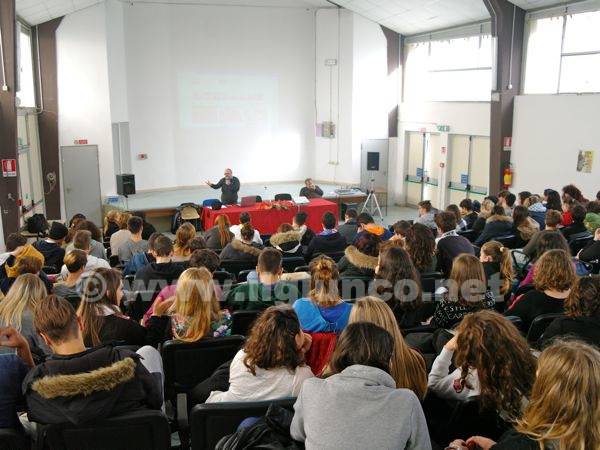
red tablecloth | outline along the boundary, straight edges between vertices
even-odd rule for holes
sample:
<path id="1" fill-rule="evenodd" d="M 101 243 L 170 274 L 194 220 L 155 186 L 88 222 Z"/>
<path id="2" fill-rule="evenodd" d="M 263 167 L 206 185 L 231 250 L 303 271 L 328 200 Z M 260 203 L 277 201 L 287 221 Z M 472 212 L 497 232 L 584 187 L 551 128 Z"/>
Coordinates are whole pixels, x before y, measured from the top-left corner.
<path id="1" fill-rule="evenodd" d="M 318 232 L 322 230 L 321 220 L 324 213 L 329 212 L 333 213 L 337 219 L 338 215 L 338 205 L 330 201 L 322 199 L 310 199 L 308 204 L 298 205 L 287 210 L 261 209 L 259 203 L 256 206 L 243 208 L 238 206 L 233 206 L 214 211 L 209 208 L 203 208 L 201 217 L 204 230 L 213 227 L 216 217 L 222 214 L 227 215 L 232 225 L 239 223 L 239 217 L 241 213 L 246 212 L 250 214 L 252 225 L 262 234 L 274 234 L 281 223 L 291 223 L 295 214 L 301 211 L 308 214 L 306 225 L 314 231 Z"/>

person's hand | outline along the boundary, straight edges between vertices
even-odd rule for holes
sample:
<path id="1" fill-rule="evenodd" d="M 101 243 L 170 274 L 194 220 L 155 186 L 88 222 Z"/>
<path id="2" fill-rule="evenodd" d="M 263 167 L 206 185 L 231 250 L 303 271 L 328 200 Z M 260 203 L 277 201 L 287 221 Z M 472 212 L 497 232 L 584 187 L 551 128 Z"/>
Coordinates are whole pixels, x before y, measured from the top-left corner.
<path id="1" fill-rule="evenodd" d="M 154 306 L 154 310 L 153 315 L 156 316 L 164 316 L 169 309 L 173 304 L 176 298 L 172 297 L 162 301 Z"/>
<path id="2" fill-rule="evenodd" d="M 444 346 L 444 348 L 450 351 L 454 351 L 453 352 L 457 350 L 457 335 L 454 335 L 451 340 L 447 342 Z"/>
<path id="3" fill-rule="evenodd" d="M 302 354 L 306 354 L 309 350 L 312 344 L 312 336 L 309 334 L 302 332 L 303 339 L 303 343 L 301 349 L 300 347 L 300 351 Z"/>
<path id="4" fill-rule="evenodd" d="M 497 443 L 496 442 L 488 438 L 487 438 L 480 436 L 473 436 L 466 441 L 466 443 L 470 448 L 473 444 L 478 446 L 483 450 L 488 450 L 493 446 Z"/>
<path id="5" fill-rule="evenodd" d="M 15 329 L 11 327 L 6 328 L 0 328 L 0 346 L 18 349 L 28 347 L 28 343 L 26 339 Z"/>
<path id="6" fill-rule="evenodd" d="M 446 450 L 451 450 L 449 449 L 456 450 L 468 450 L 467 444 L 464 440 L 460 439 L 457 439 L 453 441 L 446 447 Z"/>
<path id="7" fill-rule="evenodd" d="M 210 186 L 212 183 L 208 180 L 206 180 L 205 183 L 206 185 Z"/>
<path id="8" fill-rule="evenodd" d="M 594 239 L 595 241 L 599 241 L 600 239 L 600 227 L 595 230 Z"/>

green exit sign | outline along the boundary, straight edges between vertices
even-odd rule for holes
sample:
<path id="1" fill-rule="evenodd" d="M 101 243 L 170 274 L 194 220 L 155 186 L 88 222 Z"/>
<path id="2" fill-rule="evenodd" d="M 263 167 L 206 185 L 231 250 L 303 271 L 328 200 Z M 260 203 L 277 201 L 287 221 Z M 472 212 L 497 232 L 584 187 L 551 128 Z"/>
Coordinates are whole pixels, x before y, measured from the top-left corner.
<path id="1" fill-rule="evenodd" d="M 450 127 L 447 125 L 437 125 L 437 131 L 440 132 L 448 132 L 450 131 Z"/>

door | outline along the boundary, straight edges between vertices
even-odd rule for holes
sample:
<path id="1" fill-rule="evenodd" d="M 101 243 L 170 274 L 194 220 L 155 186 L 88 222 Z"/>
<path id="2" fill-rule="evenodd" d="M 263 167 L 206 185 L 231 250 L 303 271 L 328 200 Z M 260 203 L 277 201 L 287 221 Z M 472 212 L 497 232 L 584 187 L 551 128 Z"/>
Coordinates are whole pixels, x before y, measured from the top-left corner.
<path id="1" fill-rule="evenodd" d="M 449 162 L 450 176 L 448 202 L 458 205 L 462 199 L 467 198 L 481 201 L 488 195 L 489 177 L 489 138 L 480 136 L 456 135 L 449 135 Z"/>
<path id="2" fill-rule="evenodd" d="M 489 181 L 490 142 L 488 137 L 477 136 L 473 136 L 471 146 L 470 190 L 469 197 L 470 199 L 482 201 L 488 195 Z"/>
<path id="3" fill-rule="evenodd" d="M 425 137 L 425 142 L 424 171 L 422 196 L 422 200 L 430 200 L 434 208 L 439 208 L 438 186 L 440 175 L 441 147 L 440 134 L 435 134 L 427 133 Z"/>
<path id="4" fill-rule="evenodd" d="M 424 173 L 423 168 L 423 164 L 425 144 L 425 133 L 419 132 L 407 132 L 406 141 L 408 157 L 407 171 L 405 179 L 406 183 L 406 202 L 408 205 L 415 206 L 422 200 L 422 185 Z"/>
<path id="5" fill-rule="evenodd" d="M 362 142 L 361 149 L 361 187 L 364 189 L 369 189 L 371 184 L 371 180 L 373 180 L 373 187 L 377 189 L 384 189 L 387 193 L 388 181 L 388 155 L 389 143 L 388 139 L 369 139 Z"/>
<path id="6" fill-rule="evenodd" d="M 90 220 L 99 226 L 102 224 L 101 200 L 98 155 L 98 149 L 96 145 L 86 145 L 82 146 L 67 146 L 61 147 L 61 163 L 64 199 L 67 219 L 78 213 L 82 213 Z"/>

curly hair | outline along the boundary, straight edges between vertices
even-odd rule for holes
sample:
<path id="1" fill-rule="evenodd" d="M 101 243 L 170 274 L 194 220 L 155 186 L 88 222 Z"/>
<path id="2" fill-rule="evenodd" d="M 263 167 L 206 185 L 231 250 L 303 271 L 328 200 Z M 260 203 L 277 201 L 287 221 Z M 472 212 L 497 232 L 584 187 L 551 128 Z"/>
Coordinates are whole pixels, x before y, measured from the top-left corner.
<path id="1" fill-rule="evenodd" d="M 569 254 L 563 250 L 556 249 L 544 253 L 536 263 L 534 274 L 534 285 L 536 290 L 543 291 L 551 289 L 561 292 L 565 292 L 572 288 L 576 278 L 574 266 Z"/>
<path id="2" fill-rule="evenodd" d="M 541 233 L 536 246 L 536 259 L 538 259 L 549 250 L 559 249 L 563 250 L 568 253 L 570 253 L 570 249 L 568 244 L 562 233 L 557 231 L 549 231 L 543 230 Z"/>
<path id="3" fill-rule="evenodd" d="M 430 267 L 432 263 L 435 250 L 435 238 L 431 229 L 423 224 L 415 223 L 409 231 L 407 232 L 405 245 L 407 251 L 411 258 L 413 263 L 419 272 L 426 272 Z"/>
<path id="4" fill-rule="evenodd" d="M 455 354 L 455 363 L 461 370 L 461 383 L 465 383 L 470 369 L 476 369 L 480 387 L 480 405 L 482 409 L 493 408 L 497 411 L 504 411 L 512 418 L 520 417 L 523 396 L 528 397 L 535 379 L 536 362 L 525 339 L 511 322 L 497 312 L 485 310 L 465 315 L 457 329 L 457 350 Z"/>
<path id="5" fill-rule="evenodd" d="M 593 276 L 578 278 L 575 283 L 568 297 L 564 303 L 566 315 L 570 317 L 600 317 L 600 275 L 593 275 Z"/>
<path id="6" fill-rule="evenodd" d="M 581 190 L 574 185 L 570 184 L 562 187 L 563 196 L 563 200 L 570 198 L 580 203 L 585 203 L 586 200 L 581 191 Z"/>
<path id="7" fill-rule="evenodd" d="M 254 376 L 257 369 L 287 368 L 291 373 L 295 371 L 297 367 L 304 364 L 304 355 L 297 349 L 296 336 L 302 333 L 297 315 L 293 308 L 289 306 L 282 305 L 280 306 L 272 306 L 261 313 L 252 327 L 244 348 L 245 356 L 243 363 Z"/>
<path id="8" fill-rule="evenodd" d="M 386 294 L 392 298 L 387 302 L 392 309 L 400 308 L 403 311 L 413 311 L 419 309 L 423 304 L 420 280 L 415 267 L 411 261 L 409 254 L 403 249 L 399 247 L 389 247 L 382 251 L 379 256 L 378 269 L 376 275 L 376 280 L 386 280 L 386 285 L 378 285 L 376 291 L 379 296 Z M 414 291 L 411 290 L 411 286 L 417 288 L 416 297 Z M 412 299 L 407 299 L 407 294 L 415 297 Z"/>

